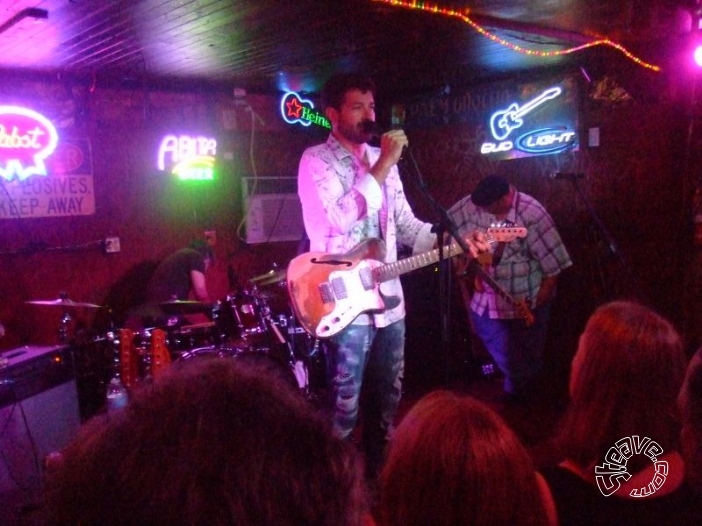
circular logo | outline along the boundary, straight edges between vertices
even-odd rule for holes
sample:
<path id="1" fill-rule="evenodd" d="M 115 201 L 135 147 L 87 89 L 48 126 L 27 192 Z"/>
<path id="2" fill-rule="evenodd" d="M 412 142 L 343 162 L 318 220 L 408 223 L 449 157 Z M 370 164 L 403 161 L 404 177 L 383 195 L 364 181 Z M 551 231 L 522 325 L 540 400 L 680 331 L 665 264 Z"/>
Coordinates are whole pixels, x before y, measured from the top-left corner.
<path id="1" fill-rule="evenodd" d="M 596 480 L 598 488 L 605 497 L 612 495 L 621 487 L 621 480 L 628 481 L 631 477 L 627 470 L 627 462 L 635 454 L 644 454 L 653 462 L 655 470 L 652 480 L 645 487 L 632 489 L 629 495 L 638 498 L 650 496 L 662 487 L 668 474 L 668 463 L 657 459 L 663 454 L 663 450 L 659 444 L 647 437 L 641 438 L 636 435 L 618 440 L 607 452 L 603 464 L 595 467 Z"/>

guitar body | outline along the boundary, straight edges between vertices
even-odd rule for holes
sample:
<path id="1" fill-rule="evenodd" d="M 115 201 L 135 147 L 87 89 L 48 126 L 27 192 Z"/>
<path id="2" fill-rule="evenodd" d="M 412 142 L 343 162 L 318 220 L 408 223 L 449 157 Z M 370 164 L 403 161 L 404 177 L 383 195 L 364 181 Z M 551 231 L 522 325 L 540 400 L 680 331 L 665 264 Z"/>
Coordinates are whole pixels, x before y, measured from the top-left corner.
<path id="1" fill-rule="evenodd" d="M 386 250 L 384 241 L 373 238 L 362 242 L 346 254 L 338 255 L 316 252 L 305 253 L 293 259 L 287 269 L 287 282 L 289 295 L 298 320 L 307 332 L 319 338 L 328 338 L 338 333 L 364 312 L 379 311 L 396 306 L 400 299 L 384 297 L 380 292 L 380 285 L 373 276 L 373 270 L 384 265 Z"/>

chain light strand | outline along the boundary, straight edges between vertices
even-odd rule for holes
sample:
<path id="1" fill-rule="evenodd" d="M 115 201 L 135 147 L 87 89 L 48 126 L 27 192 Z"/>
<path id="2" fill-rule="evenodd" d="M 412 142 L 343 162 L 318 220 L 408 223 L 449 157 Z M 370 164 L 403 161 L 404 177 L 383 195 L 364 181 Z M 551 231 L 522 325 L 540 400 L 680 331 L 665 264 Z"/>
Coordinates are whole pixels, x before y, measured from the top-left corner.
<path id="1" fill-rule="evenodd" d="M 466 9 L 464 13 L 419 0 L 371 0 L 373 1 L 388 4 L 394 6 L 424 11 L 460 19 L 466 23 L 483 36 L 514 51 L 531 56 L 550 57 L 565 55 L 600 45 L 609 46 L 619 51 L 629 59 L 640 66 L 658 72 L 662 70 L 659 66 L 644 61 L 634 55 L 621 45 L 607 38 L 594 40 L 581 45 L 557 51 L 541 51 L 529 49 L 507 41 L 490 32 L 467 16 L 470 10 Z"/>

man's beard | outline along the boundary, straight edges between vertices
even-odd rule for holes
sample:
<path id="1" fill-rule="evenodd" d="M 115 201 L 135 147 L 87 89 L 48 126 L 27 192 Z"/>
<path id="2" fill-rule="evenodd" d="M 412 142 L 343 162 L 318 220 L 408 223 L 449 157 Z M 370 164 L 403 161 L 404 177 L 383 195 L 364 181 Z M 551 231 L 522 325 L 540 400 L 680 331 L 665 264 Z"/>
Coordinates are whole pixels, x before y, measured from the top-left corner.
<path id="1" fill-rule="evenodd" d="M 339 124 L 338 132 L 343 138 L 352 143 L 357 144 L 362 144 L 367 142 L 371 139 L 371 135 L 363 131 L 362 131 L 360 123 L 355 125 L 343 124 Z"/>

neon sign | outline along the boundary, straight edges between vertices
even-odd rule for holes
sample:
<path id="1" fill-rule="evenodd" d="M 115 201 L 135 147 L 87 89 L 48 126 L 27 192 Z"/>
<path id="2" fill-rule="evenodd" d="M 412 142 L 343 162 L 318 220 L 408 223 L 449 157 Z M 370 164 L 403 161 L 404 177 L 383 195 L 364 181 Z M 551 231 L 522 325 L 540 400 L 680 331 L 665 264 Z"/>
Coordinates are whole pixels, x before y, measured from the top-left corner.
<path id="1" fill-rule="evenodd" d="M 535 98 L 520 107 L 516 102 L 511 104 L 508 108 L 495 112 L 490 119 L 490 127 L 492 135 L 496 140 L 501 141 L 507 138 L 513 130 L 517 129 L 523 126 L 524 122 L 522 118 L 542 104 L 560 95 L 562 91 L 560 87 L 554 87 L 545 91 Z"/>
<path id="2" fill-rule="evenodd" d="M 536 130 L 520 136 L 517 140 L 517 147 L 521 150 L 530 153 L 554 153 L 568 148 L 575 144 L 575 131 L 568 131 L 563 127 L 554 127 Z"/>
<path id="3" fill-rule="evenodd" d="M 162 139 L 158 154 L 158 170 L 166 170 L 166 164 L 171 168 L 171 173 L 182 180 L 214 180 L 214 172 L 216 149 L 216 139 L 202 136 L 195 137 L 186 135 L 168 135 Z"/>
<path id="4" fill-rule="evenodd" d="M 308 126 L 315 124 L 326 128 L 331 129 L 331 124 L 322 114 L 315 110 L 312 101 L 304 99 L 295 92 L 289 91 L 282 97 L 280 108 L 282 117 L 287 123 L 292 124 L 298 123 L 304 126 Z"/>
<path id="5" fill-rule="evenodd" d="M 535 97 L 523 104 L 513 102 L 506 107 L 495 112 L 489 117 L 489 129 L 494 141 L 483 142 L 480 150 L 482 154 L 501 154 L 507 158 L 523 155 L 529 155 L 552 154 L 575 148 L 577 144 L 576 133 L 565 126 L 555 125 L 535 128 L 527 124 L 529 120 L 535 120 L 533 113 L 537 108 L 542 108 L 552 101 L 556 100 L 563 93 L 563 89 L 557 85 L 543 91 Z M 520 131 L 524 132 L 516 137 L 510 137 Z"/>
<path id="6" fill-rule="evenodd" d="M 47 176 L 45 161 L 56 149 L 59 137 L 56 128 L 46 117 L 30 109 L 14 106 L 0 106 L 0 175 L 10 182 L 15 175 L 21 181 L 33 175 Z"/>

